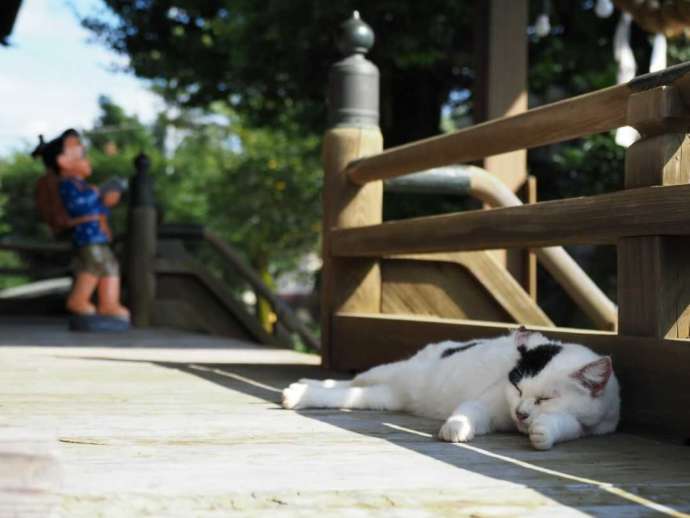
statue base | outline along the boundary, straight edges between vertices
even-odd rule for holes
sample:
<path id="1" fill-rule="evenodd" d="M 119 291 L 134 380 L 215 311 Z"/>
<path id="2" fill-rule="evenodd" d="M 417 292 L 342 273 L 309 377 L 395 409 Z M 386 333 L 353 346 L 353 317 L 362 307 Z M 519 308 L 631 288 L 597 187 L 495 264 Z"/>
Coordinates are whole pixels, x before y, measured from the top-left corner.
<path id="1" fill-rule="evenodd" d="M 129 320 L 120 318 L 100 315 L 72 315 L 69 319 L 69 328 L 71 331 L 84 332 L 123 332 L 129 330 L 130 326 Z"/>

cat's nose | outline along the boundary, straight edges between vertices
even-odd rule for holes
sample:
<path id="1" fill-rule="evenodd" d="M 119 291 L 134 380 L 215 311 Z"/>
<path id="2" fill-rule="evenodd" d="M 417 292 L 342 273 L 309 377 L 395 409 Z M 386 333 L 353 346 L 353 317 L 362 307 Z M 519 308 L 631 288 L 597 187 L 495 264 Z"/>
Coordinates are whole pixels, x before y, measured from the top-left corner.
<path id="1" fill-rule="evenodd" d="M 528 415 L 530 414 L 519 411 L 516 411 L 516 417 L 517 417 L 519 421 L 524 421 L 530 416 Z"/>

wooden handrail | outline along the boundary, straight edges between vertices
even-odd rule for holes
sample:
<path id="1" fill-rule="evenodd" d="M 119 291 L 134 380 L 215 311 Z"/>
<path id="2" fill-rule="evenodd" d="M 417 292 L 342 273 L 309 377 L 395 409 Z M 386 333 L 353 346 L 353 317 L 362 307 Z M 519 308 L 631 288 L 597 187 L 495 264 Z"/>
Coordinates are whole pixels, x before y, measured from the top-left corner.
<path id="1" fill-rule="evenodd" d="M 203 235 L 206 241 L 229 262 L 239 275 L 255 290 L 256 294 L 266 299 L 270 304 L 275 312 L 278 319 L 289 331 L 297 333 L 304 342 L 310 347 L 317 350 L 321 348 L 320 342 L 294 313 L 288 305 L 278 297 L 274 293 L 263 281 L 255 271 L 250 267 L 236 250 L 214 233 L 204 229 Z"/>
<path id="2" fill-rule="evenodd" d="M 348 165 L 347 174 L 352 182 L 361 185 L 374 181 L 397 177 L 414 172 L 457 163 L 464 163 L 507 152 L 552 144 L 614 129 L 627 124 L 627 102 L 630 95 L 654 87 L 664 85 L 690 86 L 690 63 L 683 63 L 660 72 L 638 77 L 628 83 L 604 89 L 547 105 L 513 116 L 493 120 L 448 134 L 422 140 L 389 149 L 379 154 L 353 161 Z M 684 93 L 688 88 L 680 88 Z"/>
<path id="3" fill-rule="evenodd" d="M 35 253 L 72 253 L 72 247 L 70 243 L 50 242 L 39 242 L 22 240 L 0 239 L 0 250 Z"/>
<path id="4" fill-rule="evenodd" d="M 387 191 L 400 192 L 470 195 L 494 208 L 524 205 L 512 190 L 497 177 L 478 167 L 470 165 L 455 165 L 412 174 L 386 181 L 385 186 Z M 532 250 L 537 256 L 540 262 L 553 276 L 576 303 L 592 320 L 599 329 L 615 330 L 617 323 L 617 307 L 562 247 L 547 247 Z M 447 254 L 414 254 L 408 257 L 430 260 Z M 450 253 L 449 257 L 459 254 Z"/>
<path id="5" fill-rule="evenodd" d="M 399 254 L 528 247 L 533 248 L 572 244 L 615 244 L 618 238 L 651 235 L 690 235 L 690 185 L 634 189 L 596 196 L 553 201 L 515 207 L 472 211 L 447 215 L 416 218 L 368 226 L 332 230 L 330 234 L 332 254 L 342 257 L 380 257 Z"/>
<path id="6" fill-rule="evenodd" d="M 617 307 L 608 297 L 592 280 L 571 256 L 560 246 L 537 248 L 533 250 L 539 261 L 576 303 L 592 320 L 599 328 L 611 330 L 616 328 L 618 312 Z M 501 180 L 480 168 L 472 166 L 461 166 L 469 178 L 469 193 L 494 208 L 516 206 L 522 206 L 522 202 Z"/>

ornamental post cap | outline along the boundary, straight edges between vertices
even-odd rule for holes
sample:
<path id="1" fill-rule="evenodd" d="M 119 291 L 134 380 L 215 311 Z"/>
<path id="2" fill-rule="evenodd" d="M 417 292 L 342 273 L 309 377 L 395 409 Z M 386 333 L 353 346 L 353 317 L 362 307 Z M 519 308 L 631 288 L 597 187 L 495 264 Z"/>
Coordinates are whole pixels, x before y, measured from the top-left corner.
<path id="1" fill-rule="evenodd" d="M 140 152 L 135 158 L 133 162 L 137 172 L 145 173 L 149 170 L 150 166 L 150 160 L 148 156 L 144 152 Z"/>
<path id="2" fill-rule="evenodd" d="M 373 47 L 375 39 L 374 33 L 371 27 L 361 19 L 358 11 L 353 11 L 352 17 L 342 24 L 340 34 L 337 41 L 338 48 L 344 55 L 361 54 L 365 54 Z"/>

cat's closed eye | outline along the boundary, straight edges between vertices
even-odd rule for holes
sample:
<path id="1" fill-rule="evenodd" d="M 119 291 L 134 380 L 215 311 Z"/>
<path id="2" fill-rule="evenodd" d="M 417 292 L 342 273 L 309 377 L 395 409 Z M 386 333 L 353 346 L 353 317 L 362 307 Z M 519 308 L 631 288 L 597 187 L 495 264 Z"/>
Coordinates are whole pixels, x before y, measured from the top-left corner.
<path id="1" fill-rule="evenodd" d="M 553 399 L 552 397 L 538 397 L 537 399 L 536 397 L 535 403 L 536 405 L 540 405 L 542 402 L 547 401 Z"/>

